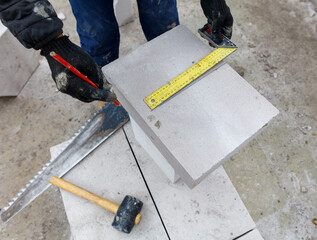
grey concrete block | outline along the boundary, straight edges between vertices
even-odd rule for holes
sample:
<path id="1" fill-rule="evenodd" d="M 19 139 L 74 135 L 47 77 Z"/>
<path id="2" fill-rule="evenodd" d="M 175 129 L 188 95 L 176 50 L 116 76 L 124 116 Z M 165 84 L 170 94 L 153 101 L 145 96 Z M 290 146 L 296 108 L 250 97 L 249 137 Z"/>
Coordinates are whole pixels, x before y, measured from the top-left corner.
<path id="1" fill-rule="evenodd" d="M 212 173 L 201 183 L 191 191 L 183 182 L 179 181 L 175 184 L 170 183 L 161 171 L 157 171 L 154 163 L 146 152 L 136 141 L 130 124 L 126 124 L 124 128 L 132 147 L 155 201 L 168 232 L 171 239 L 189 239 L 198 240 L 202 239 L 215 240 L 231 240 L 255 228 L 255 224 L 222 166 L 221 166 Z"/>
<path id="2" fill-rule="evenodd" d="M 224 161 L 259 132 L 272 118 L 278 114 L 278 110 L 273 106 L 229 66 L 225 64 L 218 66 L 212 71 L 204 75 L 196 82 L 152 111 L 142 100 L 147 96 L 197 62 L 211 52 L 211 49 L 184 26 L 179 26 L 140 47 L 130 54 L 115 61 L 103 68 L 103 72 L 111 83 L 121 103 L 175 170 L 175 171 L 189 187 L 195 186 L 211 172 L 219 167 Z"/>
<path id="3" fill-rule="evenodd" d="M 179 181 L 179 177 L 175 172 L 174 168 L 170 165 L 166 159 L 151 141 L 148 137 L 135 121 L 134 121 L 132 117 L 130 117 L 131 125 L 132 126 L 135 138 L 138 142 L 161 169 L 172 183 L 175 183 L 178 179 Z"/>
<path id="4" fill-rule="evenodd" d="M 9 31 L 9 30 L 0 23 L 0 54 L 1 58 L 0 65 L 0 96 L 17 96 L 23 88 L 38 65 L 39 54 L 35 51 L 30 49 L 26 49 Z"/>
<path id="5" fill-rule="evenodd" d="M 164 176 L 162 172 L 156 170 L 155 165 L 143 148 L 136 141 L 129 122 L 124 128 L 153 197 L 171 239 L 206 239 L 215 240 L 222 239 L 226 240 L 233 239 L 255 228 L 255 225 L 224 169 L 221 167 L 208 176 L 206 180 L 194 189 L 190 191 L 184 183 L 171 184 Z M 135 227 L 129 235 L 118 232 L 111 227 L 112 214 L 87 201 L 62 190 L 62 197 L 74 240 L 82 239 L 167 239 L 167 238 L 153 205 L 142 181 L 140 173 L 136 166 L 122 130 L 120 130 L 99 147 L 82 162 L 70 171 L 64 178 L 65 179 L 91 191 L 118 202 L 127 191 L 144 201 L 144 207 L 142 212 L 144 216 L 140 225 Z M 51 149 L 53 157 L 64 147 L 60 145 Z M 261 235 L 256 233 L 257 237 Z"/>
<path id="6" fill-rule="evenodd" d="M 134 11 L 133 7 L 132 2 L 131 0 L 114 0 L 114 10 L 117 21 L 119 26 L 122 26 L 134 20 Z"/>
<path id="7" fill-rule="evenodd" d="M 144 204 L 141 213 L 143 217 L 139 225 L 135 226 L 130 234 L 126 234 L 118 231 L 111 226 L 113 220 L 115 215 L 89 201 L 83 199 L 63 190 L 61 190 L 66 213 L 69 222 L 73 240 L 83 240 L 92 239 L 96 240 L 111 239 L 145 239 L 155 239 L 159 240 L 168 238 L 165 232 L 150 196 L 147 190 L 124 135 L 121 128 L 110 138 L 100 146 L 67 174 L 64 179 L 85 189 L 120 204 L 125 195 L 132 195 L 141 200 Z M 60 145 L 51 150 L 53 158 L 64 146 Z"/>
<path id="8" fill-rule="evenodd" d="M 240 238 L 238 239 L 241 240 L 264 240 L 261 235 L 257 229 L 255 229 L 253 230 Z"/>

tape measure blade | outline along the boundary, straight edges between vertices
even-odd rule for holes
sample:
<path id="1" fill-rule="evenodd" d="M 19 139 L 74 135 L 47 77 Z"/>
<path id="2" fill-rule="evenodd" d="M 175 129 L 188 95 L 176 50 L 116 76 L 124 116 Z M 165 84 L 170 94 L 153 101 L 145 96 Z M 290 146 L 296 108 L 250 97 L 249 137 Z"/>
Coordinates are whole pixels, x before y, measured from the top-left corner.
<path id="1" fill-rule="evenodd" d="M 187 86 L 220 62 L 225 58 L 235 51 L 238 48 L 218 48 L 192 66 L 158 89 L 144 99 L 145 102 L 152 110 L 164 102 L 172 96 Z"/>

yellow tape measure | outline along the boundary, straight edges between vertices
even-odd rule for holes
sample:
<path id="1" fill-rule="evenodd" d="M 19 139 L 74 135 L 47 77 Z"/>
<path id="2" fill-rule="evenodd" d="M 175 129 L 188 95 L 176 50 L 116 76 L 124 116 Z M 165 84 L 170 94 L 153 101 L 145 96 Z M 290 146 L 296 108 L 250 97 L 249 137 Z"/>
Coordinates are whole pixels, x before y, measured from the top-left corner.
<path id="1" fill-rule="evenodd" d="M 192 82 L 200 76 L 236 50 L 238 48 L 217 48 L 217 49 L 192 66 L 188 69 L 154 92 L 148 96 L 144 99 L 145 103 L 152 109 L 156 108 L 158 106 L 168 99 L 176 93 Z"/>

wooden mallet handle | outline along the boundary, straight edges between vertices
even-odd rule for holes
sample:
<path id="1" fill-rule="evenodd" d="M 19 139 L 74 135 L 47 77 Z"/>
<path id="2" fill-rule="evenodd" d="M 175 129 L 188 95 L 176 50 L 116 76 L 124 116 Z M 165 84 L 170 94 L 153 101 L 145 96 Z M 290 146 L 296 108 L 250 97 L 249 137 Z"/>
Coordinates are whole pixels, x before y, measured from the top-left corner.
<path id="1" fill-rule="evenodd" d="M 69 192 L 70 192 L 85 199 L 93 202 L 97 205 L 102 207 L 113 213 L 116 213 L 119 207 L 119 205 L 99 196 L 95 194 L 85 190 L 73 184 L 66 181 L 55 176 L 51 176 L 50 183 Z M 139 224 L 139 223 L 141 219 L 141 214 L 138 214 L 135 220 L 135 224 Z"/>

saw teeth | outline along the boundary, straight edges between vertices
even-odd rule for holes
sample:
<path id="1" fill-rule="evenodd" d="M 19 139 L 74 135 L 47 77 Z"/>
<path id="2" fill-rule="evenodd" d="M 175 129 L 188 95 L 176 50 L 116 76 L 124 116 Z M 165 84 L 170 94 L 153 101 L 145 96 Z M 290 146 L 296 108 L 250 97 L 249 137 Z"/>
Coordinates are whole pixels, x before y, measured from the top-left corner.
<path id="1" fill-rule="evenodd" d="M 51 162 L 52 162 L 57 159 L 56 158 L 56 157 L 50 159 L 50 162 L 46 163 L 42 170 L 38 172 L 38 175 L 34 176 L 34 178 L 30 180 L 28 184 L 26 184 L 26 187 L 21 189 L 19 193 L 18 192 L 17 197 L 13 198 L 13 201 L 9 202 L 8 206 L 4 207 L 0 213 L 3 213 L 3 211 L 7 211 L 12 205 L 13 203 L 17 201 L 17 199 L 21 198 L 21 194 L 32 185 L 32 184 L 43 172 L 46 168 L 50 166 Z M 93 119 L 103 111 L 104 107 L 102 107 L 100 111 L 95 112 L 93 116 L 87 121 L 85 125 L 81 126 L 81 129 L 76 133 L 75 134 L 69 142 L 67 146 L 62 150 L 60 152 L 57 156 L 59 156 L 68 146 L 75 138 L 83 132 L 83 128 L 84 129 L 87 127 L 88 123 L 92 122 Z"/>

